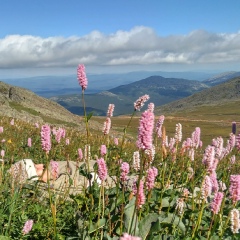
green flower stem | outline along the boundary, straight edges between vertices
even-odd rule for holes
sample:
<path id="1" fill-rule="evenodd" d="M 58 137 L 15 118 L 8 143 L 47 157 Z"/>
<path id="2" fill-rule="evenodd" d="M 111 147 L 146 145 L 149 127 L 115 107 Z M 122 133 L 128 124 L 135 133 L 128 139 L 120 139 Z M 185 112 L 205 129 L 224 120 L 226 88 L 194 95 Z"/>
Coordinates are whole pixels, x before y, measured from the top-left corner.
<path id="1" fill-rule="evenodd" d="M 192 239 L 196 238 L 195 237 L 195 235 L 198 229 L 202 219 L 203 211 L 205 207 L 205 203 L 203 199 L 200 212 L 198 216 L 198 219 L 192 234 Z"/>
<path id="2" fill-rule="evenodd" d="M 129 127 L 132 120 L 135 114 L 136 110 L 133 111 L 135 112 L 133 112 L 129 121 L 126 127 L 125 129 L 124 127 L 124 133 L 122 139 L 120 150 L 120 157 L 121 157 L 123 150 L 123 148 L 124 144 L 127 131 L 128 127 Z"/>

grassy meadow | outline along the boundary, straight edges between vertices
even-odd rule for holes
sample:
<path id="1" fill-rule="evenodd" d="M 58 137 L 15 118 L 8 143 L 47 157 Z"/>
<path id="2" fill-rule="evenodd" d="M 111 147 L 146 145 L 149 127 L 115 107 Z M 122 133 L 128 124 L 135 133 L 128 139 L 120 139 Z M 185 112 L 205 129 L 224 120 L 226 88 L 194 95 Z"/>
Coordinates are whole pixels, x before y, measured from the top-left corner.
<path id="1" fill-rule="evenodd" d="M 232 127 L 232 122 L 237 121 L 235 126 L 238 131 L 240 114 L 227 114 L 228 107 L 224 110 L 220 108 L 209 109 L 204 107 L 194 111 L 177 114 L 166 115 L 164 120 L 156 126 L 159 116 L 147 119 L 147 116 L 153 116 L 153 109 L 149 106 L 147 110 L 138 112 L 133 110 L 133 116 L 105 117 L 98 117 L 85 113 L 82 122 L 86 127 L 85 131 L 80 131 L 76 128 L 67 127 L 58 123 L 45 124 L 27 123 L 16 119 L 0 117 L 0 149 L 1 153 L 0 186 L 0 239 L 79 239 L 134 240 L 147 239 L 151 240 L 194 239 L 240 239 L 240 217 L 240 137 Z M 12 165 L 21 159 L 33 159 L 35 163 L 43 163 L 47 167 L 52 159 L 56 161 L 71 161 L 84 163 L 77 170 L 89 185 L 83 185 L 83 191 L 69 194 L 69 189 L 54 189 L 54 180 L 49 179 L 45 185 L 41 180 L 37 181 L 14 182 L 12 175 L 8 171 Z M 43 126 L 47 126 L 51 129 L 49 136 L 51 147 L 48 151 L 44 150 L 43 131 Z M 92 177 L 89 165 L 90 160 L 96 160 L 93 171 L 97 174 L 101 181 Z M 89 127 L 92 120 L 99 122 L 102 128 L 93 131 Z M 57 140 L 57 132 L 64 129 L 64 134 Z M 69 177 L 70 188 L 76 180 Z"/>

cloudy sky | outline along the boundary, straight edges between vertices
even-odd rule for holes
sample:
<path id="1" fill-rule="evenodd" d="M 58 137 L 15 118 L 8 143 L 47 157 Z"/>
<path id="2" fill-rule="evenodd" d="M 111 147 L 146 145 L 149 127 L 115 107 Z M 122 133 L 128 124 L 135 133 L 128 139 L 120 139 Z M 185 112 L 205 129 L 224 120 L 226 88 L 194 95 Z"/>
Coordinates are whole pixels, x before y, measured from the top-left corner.
<path id="1" fill-rule="evenodd" d="M 179 71 L 240 71 L 239 65 L 240 59 L 240 0 L 234 0 L 143 0 L 89 0 L 85 1 L 79 0 L 0 0 L 0 79 L 9 77 L 24 76 L 74 74 L 79 63 L 85 64 L 88 73 L 126 72 L 140 70 Z"/>

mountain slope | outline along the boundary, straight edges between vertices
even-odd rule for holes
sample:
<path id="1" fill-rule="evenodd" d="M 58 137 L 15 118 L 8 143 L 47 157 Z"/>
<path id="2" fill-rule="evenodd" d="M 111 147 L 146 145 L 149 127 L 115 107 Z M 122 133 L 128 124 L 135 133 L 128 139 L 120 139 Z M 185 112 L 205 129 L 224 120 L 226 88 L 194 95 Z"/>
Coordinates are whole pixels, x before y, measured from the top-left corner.
<path id="1" fill-rule="evenodd" d="M 240 72 L 236 72 L 232 71 L 233 72 L 225 72 L 214 76 L 206 80 L 205 80 L 201 82 L 210 86 L 214 86 L 225 82 L 229 80 L 240 76 Z"/>
<path id="2" fill-rule="evenodd" d="M 210 88 L 194 94 L 193 95 L 183 99 L 167 104 L 166 105 L 157 107 L 155 110 L 157 114 L 164 113 L 171 113 L 176 112 L 174 113 L 185 111 L 193 111 L 200 107 L 207 106 L 217 106 L 225 104 L 234 103 L 239 106 L 240 100 L 240 77 L 237 77 L 221 84 L 214 86 Z"/>
<path id="3" fill-rule="evenodd" d="M 30 122 L 37 122 L 41 123 L 46 122 L 54 124 L 60 124 L 64 125 L 73 126 L 84 127 L 83 121 L 80 121 L 80 117 L 73 114 L 63 107 L 55 102 L 49 100 L 38 96 L 32 92 L 23 88 L 13 86 L 0 81 L 0 116 L 3 116 L 15 118 Z"/>
<path id="4" fill-rule="evenodd" d="M 94 111 L 96 115 L 105 115 L 107 110 L 108 104 L 112 103 L 115 104 L 115 108 L 114 115 L 119 115 L 128 114 L 133 111 L 133 103 L 141 96 L 145 94 L 149 94 L 150 98 L 149 102 L 153 102 L 156 106 L 161 105 L 186 97 L 191 95 L 194 93 L 202 90 L 208 88 L 208 86 L 198 81 L 174 78 L 166 78 L 159 76 L 152 76 L 145 79 L 136 82 L 110 89 L 106 91 L 96 94 L 89 94 L 85 95 L 86 106 L 87 106 L 89 111 Z M 50 98 L 65 107 L 70 111 L 76 114 L 83 114 L 81 99 L 80 95 L 67 95 L 63 96 L 58 96 Z"/>

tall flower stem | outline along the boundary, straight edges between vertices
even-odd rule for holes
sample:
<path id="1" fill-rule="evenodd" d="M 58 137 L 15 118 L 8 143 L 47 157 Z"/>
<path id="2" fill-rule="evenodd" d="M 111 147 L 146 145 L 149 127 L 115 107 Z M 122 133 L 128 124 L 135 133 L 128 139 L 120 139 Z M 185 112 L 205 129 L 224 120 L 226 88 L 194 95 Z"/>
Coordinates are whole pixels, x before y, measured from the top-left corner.
<path id="1" fill-rule="evenodd" d="M 86 107 L 84 96 L 84 90 L 82 90 L 82 100 L 84 112 L 84 117 L 86 129 L 87 135 L 87 144 L 89 144 L 89 131 L 88 120 L 87 116 Z"/>
<path id="2" fill-rule="evenodd" d="M 134 110 L 129 121 L 127 125 L 124 129 L 124 131 L 121 144 L 120 151 L 120 157 L 121 157 L 123 150 L 123 148 L 125 140 L 128 127 L 129 127 L 132 120 L 135 114 L 136 110 Z"/>

